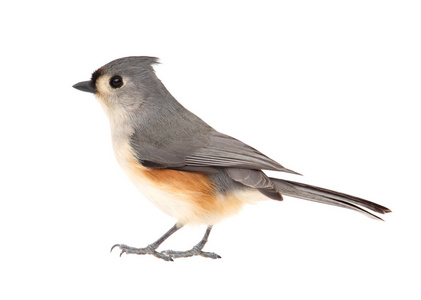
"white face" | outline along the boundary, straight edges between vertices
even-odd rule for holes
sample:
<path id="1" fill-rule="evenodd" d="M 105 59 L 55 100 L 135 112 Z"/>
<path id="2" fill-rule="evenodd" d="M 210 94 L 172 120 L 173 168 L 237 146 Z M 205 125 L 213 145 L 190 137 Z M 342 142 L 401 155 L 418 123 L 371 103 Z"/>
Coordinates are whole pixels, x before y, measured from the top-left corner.
<path id="1" fill-rule="evenodd" d="M 102 101 L 108 106 L 117 103 L 121 102 L 122 94 L 121 92 L 124 88 L 126 84 L 127 80 L 118 75 L 111 75 L 105 74 L 96 79 L 97 95 L 101 102 Z"/>
<path id="2" fill-rule="evenodd" d="M 122 85 L 117 88 L 113 87 L 110 83 L 114 76 L 105 74 L 97 78 L 96 85 L 97 92 L 95 95 L 109 119 L 114 152 L 117 160 L 124 169 L 127 164 L 127 162 L 133 159 L 133 155 L 130 143 L 130 137 L 133 133 L 133 127 L 132 125 L 133 119 L 131 111 L 133 107 L 129 105 L 125 105 L 123 100 L 124 98 L 124 88 L 127 82 L 123 79 Z"/>

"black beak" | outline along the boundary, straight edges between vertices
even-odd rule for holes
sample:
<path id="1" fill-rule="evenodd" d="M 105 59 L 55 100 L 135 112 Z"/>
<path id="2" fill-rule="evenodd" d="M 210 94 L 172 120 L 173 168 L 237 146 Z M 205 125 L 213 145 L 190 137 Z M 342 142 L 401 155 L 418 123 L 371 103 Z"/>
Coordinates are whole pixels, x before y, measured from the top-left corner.
<path id="1" fill-rule="evenodd" d="M 82 81 L 84 82 L 80 82 L 72 86 L 76 89 L 86 92 L 93 93 L 95 94 L 98 91 L 92 82 L 93 81 Z"/>

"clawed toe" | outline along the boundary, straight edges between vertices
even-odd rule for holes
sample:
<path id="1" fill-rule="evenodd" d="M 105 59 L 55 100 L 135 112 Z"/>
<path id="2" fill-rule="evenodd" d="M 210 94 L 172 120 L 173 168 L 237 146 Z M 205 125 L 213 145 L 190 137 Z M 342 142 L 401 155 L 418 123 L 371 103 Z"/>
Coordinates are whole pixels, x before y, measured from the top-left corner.
<path id="1" fill-rule="evenodd" d="M 173 259 L 169 256 L 163 253 L 155 251 L 156 248 L 150 245 L 144 248 L 138 248 L 130 247 L 126 245 L 122 244 L 116 244 L 111 248 L 110 252 L 112 252 L 115 247 L 119 247 L 121 249 L 120 256 L 121 257 L 123 253 L 128 254 L 147 255 L 147 254 L 152 255 L 158 258 L 162 259 L 166 261 L 173 261 Z"/>
<path id="2" fill-rule="evenodd" d="M 221 257 L 221 256 L 215 253 L 211 252 L 205 252 L 201 251 L 200 255 L 204 257 L 206 257 L 214 259 L 220 259 Z"/>
<path id="3" fill-rule="evenodd" d="M 214 259 L 218 259 L 222 257 L 217 254 L 212 252 L 207 252 L 200 250 L 202 249 L 193 248 L 193 249 L 186 251 L 179 251 L 167 250 L 160 252 L 163 254 L 168 256 L 172 258 L 183 258 L 195 256 L 200 256 Z"/>

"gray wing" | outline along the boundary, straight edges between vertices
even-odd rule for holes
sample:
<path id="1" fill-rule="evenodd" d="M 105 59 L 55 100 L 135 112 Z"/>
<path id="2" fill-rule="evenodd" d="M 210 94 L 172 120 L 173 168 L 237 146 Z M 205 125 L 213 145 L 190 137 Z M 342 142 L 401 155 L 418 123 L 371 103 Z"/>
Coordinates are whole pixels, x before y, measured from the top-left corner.
<path id="1" fill-rule="evenodd" d="M 259 170 L 263 169 L 270 170 L 280 171 L 297 174 L 296 172 L 285 168 L 281 165 L 263 154 L 257 150 L 234 138 L 216 131 L 212 131 L 209 135 L 209 142 L 204 146 L 195 150 L 192 154 L 185 156 L 185 162 L 186 166 L 207 166 L 222 167 L 239 168 Z"/>
<path id="2" fill-rule="evenodd" d="M 212 172 L 217 168 L 235 168 L 259 170 L 264 169 L 299 174 L 284 167 L 255 149 L 236 139 L 211 129 L 206 132 L 195 132 L 195 134 L 179 136 L 175 139 L 162 141 L 161 143 L 147 143 L 138 139 L 133 139 L 132 146 L 138 158 L 140 163 L 147 167 L 154 168 L 166 168 L 190 171 L 205 172 Z"/>

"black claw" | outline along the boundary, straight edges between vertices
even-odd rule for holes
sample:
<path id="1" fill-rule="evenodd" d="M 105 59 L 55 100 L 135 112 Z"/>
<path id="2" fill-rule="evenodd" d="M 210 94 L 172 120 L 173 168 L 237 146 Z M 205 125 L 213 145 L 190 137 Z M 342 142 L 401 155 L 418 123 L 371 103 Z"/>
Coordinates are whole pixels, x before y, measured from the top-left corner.
<path id="1" fill-rule="evenodd" d="M 120 246 L 120 244 L 117 244 L 113 245 L 110 251 L 110 254 L 112 252 L 114 248 L 118 246 L 119 248 Z"/>
<path id="2" fill-rule="evenodd" d="M 173 258 L 169 256 L 165 258 L 163 257 L 159 257 L 161 258 L 165 260 L 165 261 L 169 261 L 174 262 Z"/>

